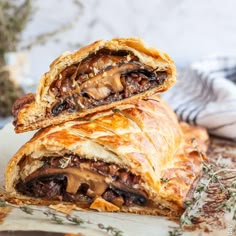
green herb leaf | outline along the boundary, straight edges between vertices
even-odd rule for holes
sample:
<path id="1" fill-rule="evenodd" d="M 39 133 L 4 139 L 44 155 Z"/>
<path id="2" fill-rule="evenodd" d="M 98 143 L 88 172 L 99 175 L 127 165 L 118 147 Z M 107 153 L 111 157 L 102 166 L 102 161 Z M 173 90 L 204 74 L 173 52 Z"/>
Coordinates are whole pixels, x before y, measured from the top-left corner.
<path id="1" fill-rule="evenodd" d="M 33 210 L 28 206 L 20 206 L 19 209 L 21 210 L 25 213 L 31 215 L 33 215 Z"/>
<path id="2" fill-rule="evenodd" d="M 114 227 L 110 226 L 105 227 L 103 224 L 98 224 L 98 228 L 102 229 L 103 230 L 107 231 L 108 234 L 115 236 L 122 236 L 123 234 L 124 233 L 120 230 Z"/>
<path id="3" fill-rule="evenodd" d="M 160 103 L 160 101 L 156 99 L 150 98 L 143 98 L 143 101 L 154 101 Z"/>
<path id="4" fill-rule="evenodd" d="M 0 207 L 7 207 L 8 205 L 6 201 L 4 199 L 0 198 Z"/>
<path id="5" fill-rule="evenodd" d="M 181 229 L 179 228 L 177 229 L 173 229 L 173 230 L 168 232 L 169 234 L 169 236 L 181 236 L 183 233 Z"/>
<path id="6" fill-rule="evenodd" d="M 78 225 L 84 224 L 85 223 L 84 220 L 81 219 L 81 218 L 69 215 L 67 215 L 66 218 L 67 220 L 74 223 Z"/>

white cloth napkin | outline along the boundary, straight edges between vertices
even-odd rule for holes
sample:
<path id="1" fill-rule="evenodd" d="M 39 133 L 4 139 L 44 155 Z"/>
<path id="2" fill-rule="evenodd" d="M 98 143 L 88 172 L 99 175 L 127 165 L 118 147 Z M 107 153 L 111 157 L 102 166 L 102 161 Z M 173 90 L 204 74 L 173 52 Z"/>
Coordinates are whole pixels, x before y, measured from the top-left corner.
<path id="1" fill-rule="evenodd" d="M 215 56 L 213 57 L 209 57 L 193 64 L 189 67 L 178 74 L 177 82 L 175 86 L 163 95 L 164 99 L 170 104 L 177 114 L 180 120 L 183 120 L 191 124 L 198 125 L 208 128 L 209 133 L 219 136 L 236 140 L 236 56 Z"/>

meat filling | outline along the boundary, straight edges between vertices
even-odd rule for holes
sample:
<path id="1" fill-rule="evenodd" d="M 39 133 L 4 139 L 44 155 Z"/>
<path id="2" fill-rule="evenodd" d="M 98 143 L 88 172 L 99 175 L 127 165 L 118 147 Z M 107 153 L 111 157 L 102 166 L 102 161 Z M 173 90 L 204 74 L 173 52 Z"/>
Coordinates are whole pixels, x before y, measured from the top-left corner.
<path id="1" fill-rule="evenodd" d="M 123 205 L 127 206 L 134 205 L 141 205 L 143 206 L 147 204 L 147 197 L 145 192 L 141 188 L 141 181 L 140 177 L 133 174 L 125 168 L 119 166 L 115 164 L 111 164 L 100 161 L 95 161 L 84 159 L 74 155 L 69 155 L 62 157 L 58 157 L 44 158 L 44 164 L 42 167 L 35 171 L 23 180 L 22 179 L 16 184 L 16 189 L 23 194 L 33 197 L 39 197 L 44 199 L 74 202 L 80 204 L 80 206 L 89 207 L 96 197 L 102 197 L 106 200 L 120 207 Z"/>
<path id="2" fill-rule="evenodd" d="M 57 101 L 50 112 L 54 116 L 59 114 L 64 111 L 72 112 L 95 107 L 124 99 L 146 91 L 163 84 L 167 77 L 167 72 L 154 70 L 151 67 L 145 66 L 140 62 L 137 57 L 130 52 L 126 51 L 112 51 L 105 49 L 103 49 L 93 54 L 92 54 L 78 64 L 71 65 L 61 72 L 55 82 L 51 85 L 50 89 L 54 94 L 57 99 Z"/>

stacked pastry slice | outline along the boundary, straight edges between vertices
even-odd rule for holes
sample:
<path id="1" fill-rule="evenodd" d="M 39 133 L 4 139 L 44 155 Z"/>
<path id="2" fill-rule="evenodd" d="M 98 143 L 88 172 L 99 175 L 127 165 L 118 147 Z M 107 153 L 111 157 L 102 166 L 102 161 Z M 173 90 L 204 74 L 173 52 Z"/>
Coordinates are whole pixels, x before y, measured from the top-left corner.
<path id="1" fill-rule="evenodd" d="M 167 90 L 175 81 L 175 67 L 168 55 L 147 47 L 138 39 L 130 38 L 126 39 L 114 39 L 110 41 L 99 41 L 74 53 L 61 56 L 50 66 L 50 71 L 42 77 L 36 96 L 29 95 L 16 102 L 14 108 L 16 132 L 21 132 L 34 129 L 41 128 L 11 159 L 5 171 L 6 190 L 22 202 L 33 204 L 49 204 L 61 202 L 65 204 L 74 203 L 81 207 L 105 211 L 121 211 L 145 214 L 177 216 L 183 212 L 184 206 L 184 201 L 188 199 L 202 171 L 202 162 L 205 157 L 204 153 L 207 148 L 208 136 L 204 129 L 197 127 L 192 127 L 184 123 L 179 123 L 174 113 L 168 105 L 158 97 L 155 93 Z"/>
<path id="2" fill-rule="evenodd" d="M 98 41 L 71 54 L 65 53 L 54 61 L 50 66 L 50 71 L 46 73 L 41 79 L 36 96 L 33 94 L 29 94 L 16 102 L 13 108 L 13 113 L 15 117 L 15 132 L 22 132 L 57 124 L 93 113 L 114 107 L 121 104 L 125 104 L 151 95 L 155 93 L 167 90 L 175 81 L 175 76 L 176 72 L 173 62 L 167 54 L 145 46 L 142 41 L 132 38 L 123 39 L 119 38 L 108 41 Z"/>

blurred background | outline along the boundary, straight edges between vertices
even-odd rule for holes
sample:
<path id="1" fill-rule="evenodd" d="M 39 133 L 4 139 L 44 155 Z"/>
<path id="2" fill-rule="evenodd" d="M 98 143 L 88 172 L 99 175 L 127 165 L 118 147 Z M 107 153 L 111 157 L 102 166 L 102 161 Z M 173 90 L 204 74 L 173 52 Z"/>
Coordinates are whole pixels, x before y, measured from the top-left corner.
<path id="1" fill-rule="evenodd" d="M 46 1 L 34 0 L 0 0 L 0 117 L 8 117 L 11 113 L 11 107 L 14 100 L 25 92 L 35 92 L 39 79 L 48 69 L 51 62 L 63 52 L 75 50 L 98 39 L 109 39 L 113 37 L 120 37 L 133 36 L 140 37 L 148 44 L 167 52 L 174 60 L 179 70 L 187 66 L 194 61 L 213 54 L 236 54 L 236 0 L 230 0 L 156 0 L 59 0 L 50 0 Z"/>

